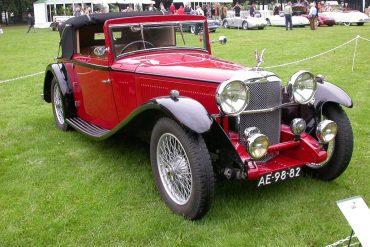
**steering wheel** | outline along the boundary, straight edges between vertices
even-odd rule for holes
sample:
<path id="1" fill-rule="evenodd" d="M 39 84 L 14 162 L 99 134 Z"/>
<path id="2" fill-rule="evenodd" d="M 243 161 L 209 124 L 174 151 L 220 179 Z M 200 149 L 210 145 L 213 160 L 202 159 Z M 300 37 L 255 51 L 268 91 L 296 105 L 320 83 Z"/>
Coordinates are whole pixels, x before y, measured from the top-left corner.
<path id="1" fill-rule="evenodd" d="M 155 46 L 153 44 L 147 41 L 139 40 L 135 40 L 137 41 L 134 41 L 128 44 L 124 47 L 122 49 L 120 52 L 120 54 L 124 53 L 125 51 L 126 50 L 131 46 L 135 44 L 142 44 L 144 43 L 151 46 L 153 49 Z"/>

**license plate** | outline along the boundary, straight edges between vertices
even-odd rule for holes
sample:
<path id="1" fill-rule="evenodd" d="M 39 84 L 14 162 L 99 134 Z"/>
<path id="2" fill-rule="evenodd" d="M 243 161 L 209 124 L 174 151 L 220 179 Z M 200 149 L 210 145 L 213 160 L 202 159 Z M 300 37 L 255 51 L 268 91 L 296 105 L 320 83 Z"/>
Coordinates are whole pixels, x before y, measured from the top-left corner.
<path id="1" fill-rule="evenodd" d="M 290 179 L 292 179 L 300 176 L 302 168 L 300 167 L 296 167 L 292 168 L 289 168 L 277 171 L 270 173 L 264 174 L 258 181 L 257 187 L 260 187 L 272 184 Z"/>

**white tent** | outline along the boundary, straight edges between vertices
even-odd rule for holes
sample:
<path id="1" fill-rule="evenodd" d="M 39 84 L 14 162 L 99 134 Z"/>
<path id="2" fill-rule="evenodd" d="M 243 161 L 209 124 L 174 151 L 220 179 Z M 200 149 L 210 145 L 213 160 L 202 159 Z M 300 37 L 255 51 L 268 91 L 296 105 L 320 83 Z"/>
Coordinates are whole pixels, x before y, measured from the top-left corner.
<path id="1" fill-rule="evenodd" d="M 151 0 L 38 0 L 33 4 L 34 8 L 35 27 L 40 28 L 46 28 L 50 26 L 50 24 L 53 20 L 53 15 L 55 18 L 57 8 L 63 7 L 64 10 L 67 7 L 71 8 L 74 13 L 75 8 L 78 4 L 84 8 L 87 6 L 91 7 L 94 12 L 94 5 L 101 5 L 106 8 L 110 8 L 108 4 L 131 4 L 135 5 L 142 4 L 154 4 L 155 2 Z"/>

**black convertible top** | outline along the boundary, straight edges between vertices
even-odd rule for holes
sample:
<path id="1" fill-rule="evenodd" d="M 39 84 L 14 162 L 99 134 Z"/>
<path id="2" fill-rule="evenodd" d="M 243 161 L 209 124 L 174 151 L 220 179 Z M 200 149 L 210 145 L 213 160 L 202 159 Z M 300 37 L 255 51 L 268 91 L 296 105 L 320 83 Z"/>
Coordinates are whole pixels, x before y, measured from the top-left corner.
<path id="1" fill-rule="evenodd" d="M 83 15 L 78 17 L 74 17 L 69 19 L 59 26 L 59 30 L 61 38 L 60 43 L 62 50 L 62 58 L 70 59 L 76 51 L 76 30 L 86 26 L 103 25 L 107 20 L 127 17 L 164 15 L 164 13 L 159 11 L 144 11 L 140 12 L 125 12 L 103 13 L 87 15 Z"/>

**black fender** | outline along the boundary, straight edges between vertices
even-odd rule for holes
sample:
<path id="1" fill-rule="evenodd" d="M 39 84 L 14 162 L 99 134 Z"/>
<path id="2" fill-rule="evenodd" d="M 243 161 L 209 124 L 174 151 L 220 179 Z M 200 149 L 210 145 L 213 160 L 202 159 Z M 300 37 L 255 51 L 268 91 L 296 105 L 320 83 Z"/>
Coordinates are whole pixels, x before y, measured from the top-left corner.
<path id="1" fill-rule="evenodd" d="M 202 104 L 192 98 L 184 97 L 170 98 L 172 97 L 161 97 L 150 100 L 136 109 L 119 124 L 102 138 L 102 140 L 120 131 L 130 133 L 138 131 L 146 131 L 150 133 L 153 127 L 160 117 L 169 117 L 173 119 L 183 127 L 191 131 L 202 135 L 206 143 L 208 148 L 211 152 L 220 154 L 221 166 L 233 164 L 237 164 L 242 167 L 243 163 L 239 155 L 232 144 L 228 136 L 218 122 L 214 120 L 212 116 L 207 111 Z M 150 138 L 151 137 L 147 135 L 145 139 Z"/>
<path id="2" fill-rule="evenodd" d="M 69 79 L 67 71 L 65 67 L 62 63 L 56 63 L 52 64 L 49 64 L 46 69 L 44 81 L 43 96 L 45 101 L 49 103 L 51 102 L 51 83 L 54 77 L 57 81 L 64 99 L 64 102 L 66 118 L 76 116 L 76 112 L 72 87 L 72 85 Z"/>
<path id="3" fill-rule="evenodd" d="M 351 108 L 353 107 L 353 103 L 352 100 L 348 94 L 343 90 L 339 87 L 329 82 L 325 81 L 322 84 L 320 83 L 317 84 L 317 90 L 315 96 L 314 107 L 317 109 L 321 109 L 326 102 L 330 102 L 337 103 L 346 107 Z"/>
<path id="4" fill-rule="evenodd" d="M 315 100 L 311 109 L 307 109 L 303 112 L 311 112 L 311 117 L 306 118 L 307 126 L 306 131 L 315 137 L 316 127 L 320 121 L 324 105 L 330 103 L 339 104 L 346 107 L 351 108 L 353 107 L 353 102 L 349 95 L 343 90 L 339 87 L 327 81 L 323 81 L 323 83 L 317 83 L 317 90 L 315 96 Z"/>
<path id="5" fill-rule="evenodd" d="M 207 111 L 202 104 L 192 98 L 184 97 L 170 98 L 172 97 L 160 97 L 151 100 L 143 104 L 137 108 L 131 113 L 111 131 L 116 132 L 122 129 L 124 132 L 124 127 L 128 127 L 129 131 L 137 129 L 146 129 L 151 130 L 158 119 L 165 116 L 173 119 L 182 126 L 198 134 L 202 134 L 210 130 L 211 127 L 214 120 Z"/>
<path id="6" fill-rule="evenodd" d="M 162 111 L 164 111 L 182 125 L 195 132 L 199 134 L 205 133 L 210 129 L 213 122 L 213 119 L 203 105 L 197 101 L 191 98 L 185 97 L 172 98 L 170 97 L 165 97 L 161 98 L 157 98 L 152 101 L 156 104 L 158 104 Z"/>

